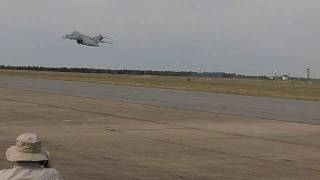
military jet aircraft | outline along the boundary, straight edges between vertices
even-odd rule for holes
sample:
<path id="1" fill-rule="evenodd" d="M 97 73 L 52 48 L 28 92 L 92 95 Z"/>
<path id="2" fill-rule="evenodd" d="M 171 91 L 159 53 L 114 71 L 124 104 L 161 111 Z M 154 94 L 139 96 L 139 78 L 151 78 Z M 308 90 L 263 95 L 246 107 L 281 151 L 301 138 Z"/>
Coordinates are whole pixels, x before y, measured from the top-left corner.
<path id="1" fill-rule="evenodd" d="M 107 37 L 100 34 L 96 36 L 92 37 L 82 34 L 76 31 L 75 31 L 70 34 L 63 36 L 63 40 L 64 39 L 76 40 L 77 43 L 83 45 L 90 46 L 99 47 L 99 43 L 102 43 L 113 44 L 113 40 L 112 39 Z M 103 39 L 107 39 L 109 41 L 103 41 Z"/>

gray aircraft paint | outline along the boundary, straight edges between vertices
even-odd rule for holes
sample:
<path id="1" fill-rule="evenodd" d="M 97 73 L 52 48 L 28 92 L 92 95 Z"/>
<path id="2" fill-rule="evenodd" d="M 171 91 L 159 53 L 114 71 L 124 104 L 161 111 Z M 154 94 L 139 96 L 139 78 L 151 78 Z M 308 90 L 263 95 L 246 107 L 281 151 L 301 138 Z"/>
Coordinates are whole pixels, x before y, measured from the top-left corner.
<path id="1" fill-rule="evenodd" d="M 113 40 L 112 39 L 107 37 L 100 34 L 96 36 L 92 37 L 91 37 L 87 35 L 82 34 L 76 31 L 75 31 L 70 34 L 65 35 L 63 38 L 64 39 L 76 40 L 77 43 L 83 45 L 90 46 L 99 47 L 99 43 L 103 43 L 112 44 L 113 42 Z M 106 39 L 110 41 L 103 41 L 103 39 Z"/>

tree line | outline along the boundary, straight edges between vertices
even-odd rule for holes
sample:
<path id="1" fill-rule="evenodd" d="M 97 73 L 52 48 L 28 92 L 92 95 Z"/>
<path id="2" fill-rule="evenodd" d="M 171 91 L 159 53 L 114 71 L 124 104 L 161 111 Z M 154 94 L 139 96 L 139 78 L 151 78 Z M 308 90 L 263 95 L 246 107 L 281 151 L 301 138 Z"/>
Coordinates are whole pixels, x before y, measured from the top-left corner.
<path id="1" fill-rule="evenodd" d="M 95 73 L 116 74 L 121 74 L 142 75 L 149 75 L 170 76 L 177 76 L 198 77 L 215 77 L 236 78 L 240 78 L 261 79 L 268 79 L 268 77 L 264 76 L 251 76 L 239 75 L 234 73 L 216 72 L 204 72 L 182 71 L 164 71 L 142 70 L 130 70 L 126 69 L 120 70 L 104 69 L 94 68 L 90 68 L 68 67 L 54 67 L 32 66 L 14 66 L 0 65 L 0 69 L 10 70 L 39 71 L 63 72 L 67 72 L 88 73 Z"/>

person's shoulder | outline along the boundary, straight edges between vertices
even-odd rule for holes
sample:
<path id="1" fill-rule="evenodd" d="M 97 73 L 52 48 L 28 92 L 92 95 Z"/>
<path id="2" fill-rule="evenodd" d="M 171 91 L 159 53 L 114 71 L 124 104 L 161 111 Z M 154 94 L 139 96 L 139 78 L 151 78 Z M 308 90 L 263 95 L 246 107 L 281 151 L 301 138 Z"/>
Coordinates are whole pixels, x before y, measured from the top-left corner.
<path id="1" fill-rule="evenodd" d="M 13 172 L 13 169 L 2 169 L 4 170 L 0 170 L 0 176 L 1 178 L 0 179 L 10 176 Z"/>
<path id="2" fill-rule="evenodd" d="M 59 171 L 54 168 L 45 168 L 42 170 L 44 170 L 46 174 L 52 175 L 61 174 L 58 172 Z"/>
<path id="3" fill-rule="evenodd" d="M 53 168 L 45 168 L 43 169 L 44 171 L 43 176 L 46 177 L 50 177 L 52 179 L 63 180 L 62 176 L 59 172 L 59 171 Z"/>
<path id="4" fill-rule="evenodd" d="M 3 174 L 8 172 L 12 170 L 13 169 L 2 169 L 4 170 L 0 170 L 0 174 Z"/>

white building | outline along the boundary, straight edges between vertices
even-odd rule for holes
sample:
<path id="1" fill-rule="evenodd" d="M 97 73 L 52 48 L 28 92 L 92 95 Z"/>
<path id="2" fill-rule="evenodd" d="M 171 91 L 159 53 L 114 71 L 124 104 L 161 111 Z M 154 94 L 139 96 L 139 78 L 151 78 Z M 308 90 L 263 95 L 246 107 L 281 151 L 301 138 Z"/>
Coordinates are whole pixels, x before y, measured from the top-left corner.
<path id="1" fill-rule="evenodd" d="M 283 81 L 288 81 L 289 79 L 289 75 L 287 74 L 285 75 L 283 75 L 282 78 Z"/>

